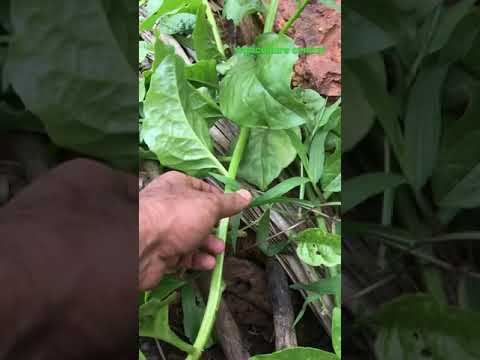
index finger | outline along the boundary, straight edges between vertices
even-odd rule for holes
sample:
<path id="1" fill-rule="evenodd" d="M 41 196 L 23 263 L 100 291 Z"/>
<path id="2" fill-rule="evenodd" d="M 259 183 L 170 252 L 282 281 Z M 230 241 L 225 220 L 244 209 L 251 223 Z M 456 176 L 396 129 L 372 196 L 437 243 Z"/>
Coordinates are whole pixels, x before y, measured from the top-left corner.
<path id="1" fill-rule="evenodd" d="M 220 195 L 218 200 L 220 209 L 219 210 L 219 217 L 221 218 L 230 217 L 240 212 L 248 207 L 252 199 L 252 196 L 250 192 L 244 189 L 239 190 L 239 191 L 231 193 L 225 193 Z"/>

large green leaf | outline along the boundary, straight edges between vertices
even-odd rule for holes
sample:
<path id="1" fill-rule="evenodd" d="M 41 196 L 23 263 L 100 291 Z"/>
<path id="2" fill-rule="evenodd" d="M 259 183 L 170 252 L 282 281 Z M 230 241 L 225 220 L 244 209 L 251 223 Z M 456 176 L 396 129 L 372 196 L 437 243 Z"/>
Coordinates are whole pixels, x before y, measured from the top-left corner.
<path id="1" fill-rule="evenodd" d="M 403 169 L 405 168 L 404 161 L 405 146 L 404 139 L 400 125 L 397 107 L 393 98 L 387 91 L 385 81 L 385 76 L 384 71 L 379 72 L 377 63 L 372 61 L 367 57 L 353 60 L 346 62 L 351 66 L 351 70 L 357 75 L 360 85 L 364 92 L 365 97 L 369 104 L 376 114 L 397 159 Z"/>
<path id="2" fill-rule="evenodd" d="M 480 56 L 480 28 L 477 26 L 475 30 L 471 32 L 476 35 L 472 41 L 472 45 L 469 52 L 468 52 L 463 60 L 463 62 L 465 65 L 476 77 L 478 80 L 480 77 L 480 64 L 478 60 Z M 477 25 L 480 20 L 480 13 L 476 12 L 472 14 L 471 18 L 475 18 Z"/>
<path id="3" fill-rule="evenodd" d="M 258 187 L 263 191 L 280 175 L 281 171 L 293 162 L 297 154 L 295 149 L 291 143 L 290 139 L 284 130 L 256 129 L 252 129 L 247 144 L 238 173 L 239 177 Z"/>
<path id="4" fill-rule="evenodd" d="M 102 0 L 104 5 L 105 12 L 107 16 L 113 33 L 117 41 L 132 69 L 136 70 L 138 65 L 136 60 L 138 49 L 137 45 L 138 37 L 137 27 L 138 21 L 138 8 L 135 2 L 128 0 Z"/>
<path id="5" fill-rule="evenodd" d="M 199 7 L 196 20 L 195 29 L 192 35 L 193 44 L 198 60 L 207 60 L 218 59 L 221 55 L 218 50 L 215 42 L 212 28 L 207 18 L 206 13 L 206 7 L 207 6 L 203 5 Z"/>
<path id="6" fill-rule="evenodd" d="M 374 122 L 375 114 L 372 108 L 365 98 L 364 92 L 360 85 L 357 77 L 353 71 L 346 64 L 342 68 L 342 78 L 343 100 L 348 106 L 343 107 L 342 130 L 342 151 L 346 152 L 355 147 L 357 143 L 363 139 L 370 130 Z"/>
<path id="7" fill-rule="evenodd" d="M 318 349 L 312 348 L 300 347 L 283 350 L 272 354 L 264 355 L 258 355 L 250 358 L 250 360 L 339 360 L 340 358 L 334 354 Z"/>
<path id="8" fill-rule="evenodd" d="M 256 12 L 264 12 L 265 8 L 261 0 L 226 0 L 225 3 L 223 13 L 224 17 L 230 20 L 234 20 L 235 25 L 239 25 L 242 19 L 246 16 L 252 14 Z"/>
<path id="9" fill-rule="evenodd" d="M 11 3 L 12 22 L 15 29 L 15 36 L 11 37 L 4 74 L 8 74 L 8 81 L 30 111 L 40 118 L 44 124 L 52 141 L 58 145 L 88 155 L 100 158 L 119 165 L 133 167 L 138 161 L 138 120 L 137 80 L 136 75 L 115 37 L 101 2 L 92 0 L 68 2 L 53 0 L 34 7 L 30 1 L 20 0 Z M 72 14 L 76 14 L 73 25 Z M 132 62 L 136 63 L 136 53 Z M 124 8 L 119 6 L 117 12 Z"/>
<path id="10" fill-rule="evenodd" d="M 186 67 L 186 76 L 188 80 L 202 85 L 211 87 L 216 88 L 218 87 L 218 82 L 216 70 L 216 65 L 215 60 L 201 60 L 192 65 Z"/>
<path id="11" fill-rule="evenodd" d="M 175 294 L 164 300 L 153 299 L 140 306 L 139 311 L 139 336 L 152 337 L 166 342 L 188 353 L 192 353 L 196 350 L 193 346 L 185 342 L 177 335 L 172 331 L 169 325 L 169 321 L 168 304 L 175 300 Z"/>
<path id="12" fill-rule="evenodd" d="M 404 57 L 413 53 L 416 43 L 412 41 L 412 30 L 415 32 L 414 23 L 400 13 L 391 0 L 370 0 L 368 6 L 354 0 L 344 0 L 341 5 L 348 10 L 343 12 L 346 21 L 342 23 L 342 32 L 345 31 L 342 37 L 347 41 L 343 44 L 346 50 L 342 55 L 344 59 L 357 58 L 369 54 L 381 51 L 395 45 L 399 46 L 402 50 L 399 54 Z"/>
<path id="13" fill-rule="evenodd" d="M 345 181 L 343 185 L 342 198 L 342 212 L 345 213 L 364 201 L 371 197 L 381 193 L 386 190 L 400 185 L 405 182 L 405 178 L 401 175 L 385 173 L 366 173 L 368 174 L 363 174 Z"/>
<path id="14" fill-rule="evenodd" d="M 405 160 L 408 171 L 407 175 L 411 184 L 417 189 L 421 188 L 431 176 L 437 158 L 440 141 L 442 123 L 440 98 L 442 93 L 444 82 L 448 68 L 447 66 L 431 66 L 426 67 L 421 71 L 416 80 L 409 95 L 405 118 Z"/>
<path id="15" fill-rule="evenodd" d="M 353 10 L 349 9 L 342 13 L 342 35 L 343 45 L 342 49 L 344 49 L 342 56 L 346 59 L 354 58 L 381 51 L 395 45 L 396 41 L 394 37 L 375 24 Z"/>
<path id="16" fill-rule="evenodd" d="M 183 322 L 184 333 L 193 344 L 198 334 L 200 327 L 205 311 L 205 305 L 199 293 L 198 289 L 195 289 L 190 283 L 188 285 L 182 288 L 181 295 L 182 302 Z M 209 341 L 207 348 L 212 344 L 212 341 Z"/>
<path id="17" fill-rule="evenodd" d="M 341 150 L 338 146 L 333 154 L 327 156 L 321 180 L 322 189 L 327 192 L 341 192 Z"/>
<path id="18" fill-rule="evenodd" d="M 443 5 L 442 13 L 441 13 L 438 26 L 430 45 L 429 50 L 431 52 L 437 51 L 444 46 L 447 42 L 458 23 L 468 14 L 475 4 L 476 0 L 464 0 L 458 2 L 452 6 L 453 5 Z"/>
<path id="19" fill-rule="evenodd" d="M 296 236 L 297 248 L 297 254 L 302 261 L 312 266 L 325 266 L 330 267 L 338 265 L 341 263 L 341 243 L 340 236 L 336 234 L 330 234 L 319 228 L 312 228 L 305 230 Z"/>
<path id="20" fill-rule="evenodd" d="M 309 173 L 312 178 L 312 182 L 316 184 L 322 178 L 325 162 L 325 142 L 329 131 L 318 131 L 314 136 L 312 142 L 310 146 L 309 157 Z"/>
<path id="21" fill-rule="evenodd" d="M 474 208 L 480 205 L 480 148 L 479 144 L 480 130 L 480 124 L 478 120 L 480 117 L 480 86 L 477 85 L 472 88 L 471 95 L 471 100 L 468 108 L 463 117 L 452 124 L 446 131 L 445 139 L 442 145 L 441 155 L 436 168 L 433 179 L 433 187 L 436 200 L 440 206 L 464 208 Z"/>
<path id="22" fill-rule="evenodd" d="M 302 125 L 308 117 L 308 113 L 304 104 L 296 98 L 290 86 L 293 66 L 298 58 L 297 54 L 289 53 L 287 54 L 237 55 L 229 60 L 231 67 L 220 85 L 220 106 L 225 116 L 241 126 L 277 129 L 287 129 Z M 257 38 L 255 46 L 262 48 L 282 48 L 291 49 L 295 47 L 293 40 L 284 35 L 278 34 L 263 34 Z"/>
<path id="23" fill-rule="evenodd" d="M 142 137 L 151 151 L 155 153 L 162 165 L 190 173 L 196 173 L 214 169 L 223 174 L 227 172 L 212 153 L 212 144 L 209 136 L 207 122 L 195 108 L 195 103 L 191 100 L 195 98 L 195 91 L 185 78 L 184 62 L 175 55 L 171 54 L 166 56 L 153 73 L 144 104 L 145 119 L 143 123 Z"/>
<path id="24" fill-rule="evenodd" d="M 477 337 L 480 332 L 480 314 L 442 305 L 428 295 L 411 295 L 401 297 L 383 306 L 381 310 L 374 316 L 373 321 L 380 327 L 375 346 L 378 359 L 398 359 L 421 360 L 427 359 L 436 360 L 454 359 L 471 360 L 480 359 L 480 344 Z"/>

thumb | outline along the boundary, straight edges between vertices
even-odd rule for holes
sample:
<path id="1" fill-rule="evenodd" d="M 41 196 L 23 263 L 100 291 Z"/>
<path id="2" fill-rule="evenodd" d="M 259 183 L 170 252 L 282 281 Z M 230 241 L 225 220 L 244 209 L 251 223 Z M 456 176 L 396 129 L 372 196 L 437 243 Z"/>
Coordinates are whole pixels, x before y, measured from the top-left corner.
<path id="1" fill-rule="evenodd" d="M 220 202 L 219 200 L 220 207 L 220 211 L 219 215 L 221 219 L 222 218 L 230 217 L 240 212 L 249 206 L 252 199 L 252 196 L 249 191 L 243 189 L 233 193 L 225 193 L 220 196 Z"/>

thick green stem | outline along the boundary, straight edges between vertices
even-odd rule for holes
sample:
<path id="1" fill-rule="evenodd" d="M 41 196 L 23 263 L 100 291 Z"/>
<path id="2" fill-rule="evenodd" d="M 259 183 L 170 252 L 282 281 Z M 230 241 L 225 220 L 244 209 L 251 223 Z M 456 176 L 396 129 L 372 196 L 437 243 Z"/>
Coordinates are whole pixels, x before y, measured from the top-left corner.
<path id="1" fill-rule="evenodd" d="M 200 357 L 207 343 L 214 325 L 217 311 L 220 303 L 223 290 L 223 272 L 224 254 L 217 255 L 216 264 L 211 279 L 208 301 L 206 307 L 203 319 L 194 344 L 195 352 L 187 357 L 187 360 L 198 360 Z M 248 139 L 250 130 L 247 128 L 242 128 L 229 166 L 228 175 L 231 179 L 235 179 Z M 226 241 L 228 230 L 229 218 L 221 219 L 217 232 L 217 237 L 223 241 Z M 224 192 L 230 192 L 232 191 L 227 184 Z"/>
<path id="2" fill-rule="evenodd" d="M 305 0 L 302 5 L 298 7 L 295 13 L 287 22 L 283 27 L 280 32 L 280 33 L 285 34 L 294 23 L 300 16 L 304 10 L 306 6 L 310 3 L 310 0 Z"/>
<path id="3" fill-rule="evenodd" d="M 209 22 L 212 28 L 214 39 L 218 50 L 224 59 L 225 57 L 225 52 L 223 44 L 217 24 L 215 20 L 213 12 L 208 2 L 208 0 L 203 0 L 203 2 L 206 7 L 206 13 L 207 19 Z"/>
<path id="4" fill-rule="evenodd" d="M 279 4 L 279 0 L 272 0 L 268 9 L 267 15 L 264 27 L 264 33 L 269 33 L 273 31 L 274 24 L 276 17 Z"/>

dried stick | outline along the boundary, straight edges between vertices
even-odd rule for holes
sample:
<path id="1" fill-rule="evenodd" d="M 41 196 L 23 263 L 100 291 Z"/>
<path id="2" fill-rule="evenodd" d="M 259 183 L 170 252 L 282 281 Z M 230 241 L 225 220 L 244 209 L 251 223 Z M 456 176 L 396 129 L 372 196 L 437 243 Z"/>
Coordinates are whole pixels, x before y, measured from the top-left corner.
<path id="1" fill-rule="evenodd" d="M 297 339 L 295 330 L 293 326 L 294 320 L 294 312 L 291 300 L 287 277 L 281 265 L 273 258 L 269 258 L 267 262 L 266 268 L 269 296 L 272 305 L 275 336 L 275 347 L 277 351 L 288 348 L 298 346 Z"/>

